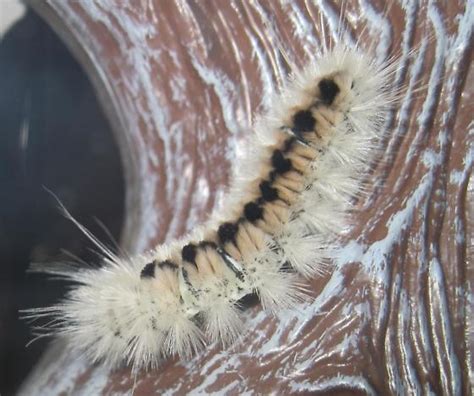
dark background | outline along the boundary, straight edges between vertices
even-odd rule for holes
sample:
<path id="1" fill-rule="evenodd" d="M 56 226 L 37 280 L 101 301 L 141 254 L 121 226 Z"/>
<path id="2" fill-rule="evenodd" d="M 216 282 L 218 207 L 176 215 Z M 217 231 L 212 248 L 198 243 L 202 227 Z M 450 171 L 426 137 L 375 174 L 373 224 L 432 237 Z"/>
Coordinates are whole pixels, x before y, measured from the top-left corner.
<path id="1" fill-rule="evenodd" d="M 103 223 L 115 240 L 119 240 L 124 208 L 124 184 L 117 146 L 88 79 L 61 41 L 41 19 L 29 10 L 3 37 L 0 43 L 0 308 L 0 395 L 13 394 L 39 357 L 49 340 L 39 340 L 26 348 L 26 343 L 32 339 L 31 326 L 19 319 L 18 309 L 46 306 L 61 297 L 67 286 L 62 282 L 51 280 L 46 276 L 26 272 L 31 262 L 46 262 L 71 261 L 68 252 L 97 265 L 100 261 L 91 244 L 72 223 L 62 216 L 55 200 L 45 187 L 55 193 L 71 214 L 108 245 L 114 244 L 97 220 Z"/>

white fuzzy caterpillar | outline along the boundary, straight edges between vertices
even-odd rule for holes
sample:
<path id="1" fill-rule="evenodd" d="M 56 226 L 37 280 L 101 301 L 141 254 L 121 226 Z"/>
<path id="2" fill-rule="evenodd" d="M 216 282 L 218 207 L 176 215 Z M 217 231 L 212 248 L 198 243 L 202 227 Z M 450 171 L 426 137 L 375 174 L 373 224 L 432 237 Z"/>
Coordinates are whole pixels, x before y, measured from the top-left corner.
<path id="1" fill-rule="evenodd" d="M 264 308 L 274 310 L 284 307 L 293 307 L 304 297 L 300 275 L 311 278 L 325 269 L 338 234 L 344 226 L 344 218 L 354 199 L 361 191 L 361 175 L 374 158 L 374 148 L 381 133 L 387 111 L 395 96 L 390 84 L 394 64 L 377 62 L 359 49 L 340 46 L 327 52 L 292 78 L 280 94 L 273 99 L 270 111 L 257 121 L 252 146 L 259 155 L 234 183 L 225 205 L 225 212 L 216 215 L 200 229 L 183 239 L 157 248 L 147 255 L 129 259 L 119 258 L 104 248 L 105 264 L 101 269 L 53 270 L 48 272 L 64 276 L 78 284 L 69 292 L 64 301 L 52 307 L 29 310 L 30 318 L 53 317 L 44 331 L 67 337 L 73 347 L 85 352 L 90 358 L 114 366 L 124 361 L 135 368 L 156 367 L 163 357 L 176 354 L 187 356 L 209 341 L 219 341 L 226 345 L 235 339 L 243 326 L 239 313 L 239 301 L 248 294 L 258 294 Z M 243 161 L 239 168 L 251 162 Z"/>

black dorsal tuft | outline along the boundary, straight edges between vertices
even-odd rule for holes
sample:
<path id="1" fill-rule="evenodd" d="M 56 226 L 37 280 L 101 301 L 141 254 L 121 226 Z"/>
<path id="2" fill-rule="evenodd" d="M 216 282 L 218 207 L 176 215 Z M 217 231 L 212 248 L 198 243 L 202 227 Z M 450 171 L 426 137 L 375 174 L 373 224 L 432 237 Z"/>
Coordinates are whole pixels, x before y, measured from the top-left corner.
<path id="1" fill-rule="evenodd" d="M 277 199 L 278 199 L 278 190 L 273 187 L 272 187 L 270 182 L 265 180 L 261 182 L 259 186 L 262 196 L 263 199 L 268 202 L 271 202 Z"/>
<path id="2" fill-rule="evenodd" d="M 195 261 L 196 256 L 197 252 L 197 248 L 195 244 L 189 243 L 182 248 L 181 254 L 183 261 L 186 261 L 190 263 L 194 263 Z"/>
<path id="3" fill-rule="evenodd" d="M 309 110 L 301 110 L 293 115 L 293 127 L 292 129 L 295 134 L 299 136 L 303 133 L 310 132 L 315 129 L 316 121 L 311 111 Z"/>
<path id="4" fill-rule="evenodd" d="M 155 262 L 151 262 L 151 263 L 146 264 L 143 268 L 140 274 L 140 277 L 143 278 L 154 278 L 155 276 L 155 270 L 156 266 Z"/>
<path id="5" fill-rule="evenodd" d="M 272 166 L 273 166 L 276 173 L 281 174 L 288 172 L 291 168 L 292 167 L 291 160 L 284 157 L 281 151 L 279 150 L 275 150 L 272 155 L 271 160 Z"/>
<path id="6" fill-rule="evenodd" d="M 238 231 L 238 225 L 233 223 L 228 222 L 221 224 L 218 229 L 218 235 L 220 244 L 224 244 L 228 242 L 235 242 L 236 235 Z"/>
<path id="7" fill-rule="evenodd" d="M 263 210 L 261 206 L 254 202 L 248 202 L 244 207 L 244 214 L 246 219 L 252 223 L 260 219 L 262 219 L 263 215 Z"/>
<path id="8" fill-rule="evenodd" d="M 174 271 L 178 269 L 178 267 L 173 261 L 169 260 L 165 260 L 161 262 L 160 262 L 157 264 L 160 269 L 170 269 Z"/>
<path id="9" fill-rule="evenodd" d="M 328 105 L 332 104 L 335 98 L 340 91 L 340 89 L 336 83 L 331 79 L 322 79 L 319 83 L 319 88 L 322 102 Z"/>

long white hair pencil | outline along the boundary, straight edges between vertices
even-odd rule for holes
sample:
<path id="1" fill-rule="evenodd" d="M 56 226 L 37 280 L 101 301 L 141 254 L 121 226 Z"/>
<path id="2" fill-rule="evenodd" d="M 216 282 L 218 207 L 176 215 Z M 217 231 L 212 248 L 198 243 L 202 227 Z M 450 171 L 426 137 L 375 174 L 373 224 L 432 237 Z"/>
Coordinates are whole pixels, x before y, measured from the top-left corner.
<path id="1" fill-rule="evenodd" d="M 414 5 L 392 6 L 387 10 L 361 1 L 341 10 L 326 2 L 277 5 L 241 2 L 215 12 L 211 26 L 189 15 L 207 20 L 199 4 L 176 5 L 183 18 L 205 37 L 207 29 L 217 29 L 222 36 L 235 34 L 236 22 L 255 49 L 246 53 L 233 46 L 236 62 L 225 70 L 239 70 L 240 64 L 258 63 L 258 68 L 238 80 L 247 92 L 255 81 L 264 81 L 258 112 L 248 97 L 239 98 L 242 109 L 251 108 L 253 115 L 245 128 L 237 126 L 244 121 L 234 107 L 235 93 L 226 75 L 207 66 L 202 56 L 212 57 L 219 46 L 218 40 L 210 44 L 197 38 L 186 52 L 195 75 L 213 89 L 215 95 L 202 94 L 203 112 L 210 112 L 217 97 L 222 107 L 215 128 L 227 128 L 235 132 L 229 154 L 234 171 L 225 194 L 220 195 L 218 206 L 206 221 L 192 223 L 184 235 L 172 228 L 166 240 L 140 254 L 125 256 L 115 254 L 91 236 L 105 257 L 101 268 L 47 268 L 49 272 L 74 282 L 64 299 L 51 307 L 29 309 L 27 316 L 35 320 L 47 318 L 37 331 L 66 340 L 70 353 L 110 371 L 129 366 L 134 373 L 157 373 L 171 361 L 180 362 L 185 373 L 199 362 L 209 369 L 219 363 L 225 372 L 232 371 L 235 350 L 243 350 L 250 337 L 271 338 L 263 346 L 266 353 L 285 356 L 284 361 L 298 361 L 301 354 L 315 363 L 335 358 L 338 363 L 363 331 L 362 322 L 382 327 L 385 299 L 374 312 L 362 299 L 370 293 L 386 291 L 384 265 L 386 256 L 364 269 L 365 273 L 352 279 L 360 286 L 353 293 L 353 305 L 340 298 L 348 287 L 346 274 L 363 270 L 348 263 L 366 260 L 377 251 L 348 239 L 356 218 L 365 218 L 361 206 L 369 213 L 376 189 L 382 188 L 383 172 L 375 178 L 374 169 L 388 169 L 385 147 L 398 144 L 391 136 L 396 128 L 402 134 L 404 120 L 395 115 L 398 108 L 411 105 L 418 80 L 419 57 L 428 41 L 414 54 L 406 36 L 396 41 L 390 34 L 388 13 L 405 10 L 410 18 L 419 11 Z M 157 116 L 149 122 L 164 135 L 166 161 L 159 170 L 167 175 L 165 189 L 177 209 L 187 197 L 174 190 L 172 169 L 182 169 L 176 163 L 187 161 L 171 150 L 186 141 L 186 133 L 173 137 L 180 124 L 164 129 L 166 118 Z M 338 309 L 345 313 L 333 317 L 327 332 L 320 330 L 322 339 L 347 334 L 333 351 L 321 351 L 313 344 L 297 353 L 278 348 L 278 337 L 290 337 L 297 345 L 305 345 L 308 333 Z M 366 378 L 346 375 L 305 389 L 302 383 L 294 384 L 293 392 L 343 387 L 371 392 L 375 389 Z M 170 384 L 169 392 L 212 392 L 206 386 Z M 151 113 L 160 112 L 155 91 L 142 87 Z M 249 296 L 257 296 L 262 309 L 245 311 L 245 302 Z M 365 25 L 356 35 L 351 20 L 357 12 Z M 155 54 L 163 63 L 181 61 L 160 52 Z M 90 13 L 104 17 L 108 12 L 94 3 Z M 259 315 L 278 317 L 273 324 L 258 321 Z M 160 32 L 169 31 L 176 16 L 170 16 L 169 25 L 159 25 Z M 198 148 L 202 162 L 213 149 Z M 218 357 L 200 360 L 211 347 Z M 194 83 L 171 78 L 175 87 Z M 130 58 L 145 63 L 132 48 Z M 193 184 L 198 194 L 206 194 L 198 182 Z M 315 290 L 316 279 L 324 279 L 324 286 Z M 181 176 L 192 174 L 193 170 L 183 166 Z M 229 382 L 232 392 L 246 391 Z M 300 49 L 302 56 L 297 58 L 291 44 Z M 219 164 L 211 165 L 212 172 L 220 173 Z M 406 68 L 410 65 L 412 76 L 406 77 Z M 117 10 L 118 20 L 128 17 Z M 367 229 L 375 224 L 367 217 Z M 172 213 L 169 228 L 176 224 Z M 178 87 L 174 99 L 179 101 Z"/>

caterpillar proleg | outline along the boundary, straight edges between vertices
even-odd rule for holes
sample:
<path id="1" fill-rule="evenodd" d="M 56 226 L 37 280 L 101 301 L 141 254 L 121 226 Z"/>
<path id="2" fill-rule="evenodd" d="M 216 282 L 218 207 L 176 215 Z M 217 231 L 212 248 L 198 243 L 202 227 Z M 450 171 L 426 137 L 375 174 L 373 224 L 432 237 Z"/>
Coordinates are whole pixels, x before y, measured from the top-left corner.
<path id="1" fill-rule="evenodd" d="M 157 366 L 163 358 L 176 354 L 185 357 L 197 352 L 205 343 L 217 341 L 229 346 L 245 327 L 240 314 L 241 301 L 246 295 L 257 294 L 264 309 L 275 311 L 296 306 L 305 298 L 304 279 L 316 276 L 328 268 L 339 235 L 346 228 L 346 216 L 363 189 L 364 175 L 375 157 L 377 144 L 383 132 L 387 112 L 396 95 L 390 81 L 397 65 L 393 62 L 380 62 L 359 48 L 339 44 L 330 50 L 326 50 L 301 71 L 295 71 L 279 94 L 272 98 L 270 107 L 255 123 L 255 133 L 250 139 L 252 161 L 243 160 L 237 166 L 239 171 L 220 212 L 215 214 L 207 223 L 184 238 L 158 247 L 145 255 L 131 258 L 117 257 L 103 246 L 105 265 L 99 269 L 53 269 L 48 272 L 66 277 L 77 284 L 58 305 L 30 310 L 28 316 L 32 318 L 48 317 L 53 319 L 42 329 L 45 333 L 68 337 L 72 347 L 83 352 L 94 361 L 102 361 L 112 366 L 125 362 L 137 369 Z"/>

